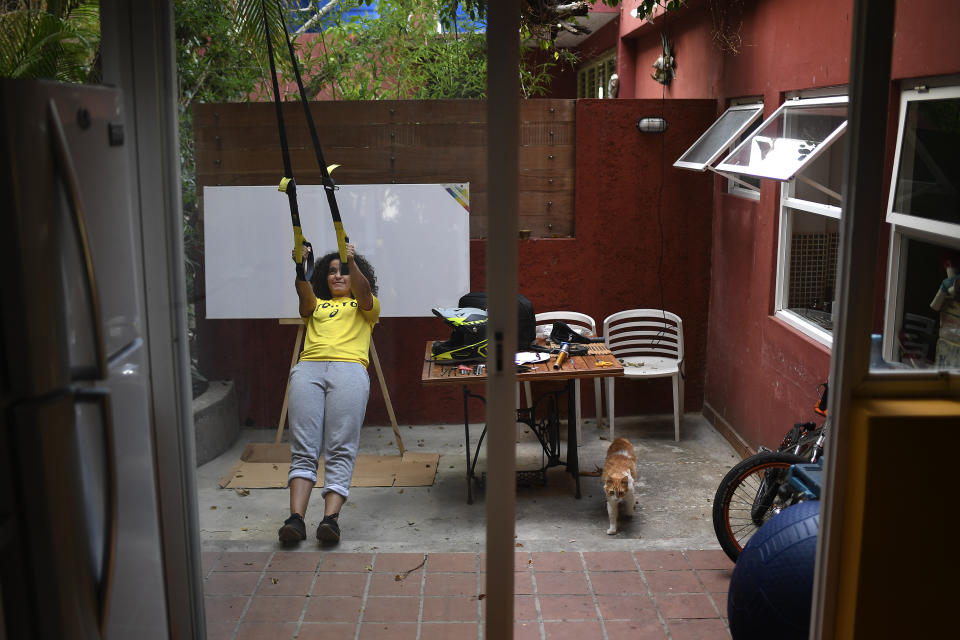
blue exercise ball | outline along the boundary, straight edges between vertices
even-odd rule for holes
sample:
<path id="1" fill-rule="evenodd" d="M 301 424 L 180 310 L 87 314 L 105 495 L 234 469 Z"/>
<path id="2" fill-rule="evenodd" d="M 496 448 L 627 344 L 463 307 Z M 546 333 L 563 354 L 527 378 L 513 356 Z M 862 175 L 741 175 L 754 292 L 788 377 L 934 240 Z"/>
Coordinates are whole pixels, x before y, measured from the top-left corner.
<path id="1" fill-rule="evenodd" d="M 731 576 L 728 594 L 728 618 L 733 640 L 769 639 L 786 640 L 794 638 L 804 640 L 808 639 L 819 516 L 819 500 L 812 500 L 788 507 L 760 527 L 740 553 Z"/>

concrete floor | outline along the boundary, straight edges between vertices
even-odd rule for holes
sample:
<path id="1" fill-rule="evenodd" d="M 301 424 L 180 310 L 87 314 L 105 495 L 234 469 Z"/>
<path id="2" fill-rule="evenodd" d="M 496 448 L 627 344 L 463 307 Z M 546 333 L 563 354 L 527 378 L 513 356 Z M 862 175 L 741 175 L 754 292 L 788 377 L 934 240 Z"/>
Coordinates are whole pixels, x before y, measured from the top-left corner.
<path id="1" fill-rule="evenodd" d="M 573 478 L 560 466 L 547 471 L 547 486 L 517 486 L 516 533 L 518 548 L 527 551 L 610 551 L 719 549 L 711 522 L 712 498 L 721 478 L 739 459 L 732 447 L 697 413 L 688 413 L 682 419 L 679 443 L 673 440 L 672 415 L 617 419 L 617 437 L 627 437 L 637 449 L 639 478 L 634 517 L 624 520 L 621 532 L 607 536 L 607 514 L 598 476 L 581 476 L 582 499 L 573 497 Z M 401 426 L 402 441 L 408 450 L 440 453 L 437 476 L 432 487 L 354 487 L 340 517 L 343 536 L 338 552 L 484 552 L 485 542 L 486 495 L 482 488 L 475 489 L 474 504 L 466 504 L 464 431 L 462 425 Z M 279 549 L 276 532 L 289 510 L 287 489 L 250 489 L 248 496 L 232 489 L 220 489 L 217 484 L 239 457 L 248 442 L 271 442 L 276 434 L 273 429 L 245 429 L 230 449 L 197 469 L 198 501 L 203 551 L 263 551 Z M 589 419 L 582 424 L 581 472 L 590 472 L 602 466 L 607 447 L 607 428 L 598 429 L 595 420 Z M 396 454 L 392 427 L 364 427 L 361 437 L 361 454 Z M 539 445 L 526 427 L 518 424 L 518 468 L 539 466 Z M 323 512 L 319 491 L 314 491 L 307 514 L 308 539 L 298 547 L 305 550 L 318 549 L 312 534 Z M 474 447 L 482 426 L 472 425 L 471 440 Z M 483 450 L 477 471 L 484 467 Z"/>

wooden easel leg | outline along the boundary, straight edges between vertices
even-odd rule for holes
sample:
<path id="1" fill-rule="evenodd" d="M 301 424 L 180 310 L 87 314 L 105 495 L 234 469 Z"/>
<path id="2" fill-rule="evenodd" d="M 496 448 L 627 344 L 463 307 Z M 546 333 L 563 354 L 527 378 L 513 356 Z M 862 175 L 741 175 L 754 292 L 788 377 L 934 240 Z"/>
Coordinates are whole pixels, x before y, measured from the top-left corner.
<path id="1" fill-rule="evenodd" d="M 380 363 L 373 339 L 371 336 L 370 349 L 371 355 L 375 368 L 381 389 L 396 438 L 399 451 L 401 455 L 405 452 L 405 448 L 403 444 L 389 394 L 382 371 Z"/>
<path id="2" fill-rule="evenodd" d="M 289 386 L 289 373 L 285 389 L 280 417 L 274 442 L 279 444 L 282 440 L 282 436 L 287 415 Z M 300 352 L 305 330 L 305 326 L 301 323 L 298 330 L 290 366 L 290 370 L 296 365 Z"/>

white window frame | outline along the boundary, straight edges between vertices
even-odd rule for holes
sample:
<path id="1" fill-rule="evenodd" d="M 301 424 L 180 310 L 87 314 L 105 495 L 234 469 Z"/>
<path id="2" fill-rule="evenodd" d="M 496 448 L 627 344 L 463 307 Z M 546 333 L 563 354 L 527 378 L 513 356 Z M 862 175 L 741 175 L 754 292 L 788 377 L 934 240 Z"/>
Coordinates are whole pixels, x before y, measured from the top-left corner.
<path id="1" fill-rule="evenodd" d="M 889 190 L 886 221 L 892 225 L 891 237 L 888 255 L 882 346 L 881 350 L 883 359 L 888 362 L 897 362 L 899 357 L 897 339 L 903 325 L 908 246 L 911 241 L 918 241 L 953 249 L 960 250 L 960 225 L 925 218 L 898 212 L 894 210 L 908 105 L 912 102 L 936 99 L 960 99 L 960 78 L 949 79 L 958 84 L 930 87 L 921 82 L 912 88 L 903 90 L 901 94 L 899 120 L 893 169 Z M 917 369 L 913 370 L 893 369 L 896 374 L 912 373 L 917 374 L 929 373 L 932 369 Z M 871 374 L 884 373 L 885 369 L 871 369 Z M 939 370 L 941 374 L 952 370 Z M 936 293 L 932 289 L 931 298 Z"/>
<path id="2" fill-rule="evenodd" d="M 788 305 L 793 227 L 792 210 L 818 215 L 839 221 L 843 213 L 839 194 L 802 176 L 802 172 L 824 153 L 845 133 L 846 121 L 831 134 L 793 171 L 789 173 L 766 171 L 743 171 L 743 167 L 727 163 L 726 159 L 718 165 L 717 170 L 740 173 L 783 182 L 780 197 L 774 315 L 778 319 L 828 348 L 832 348 L 833 333 L 789 310 Z M 792 108 L 847 103 L 848 99 L 844 89 L 834 88 L 799 94 L 788 98 L 765 122 L 770 122 Z M 797 198 L 793 196 L 796 180 L 800 180 L 830 195 L 837 202 L 835 206 Z M 730 152 L 727 158 L 735 155 L 740 148 L 751 143 L 756 133 L 763 130 L 762 126 Z M 833 95 L 825 95 L 829 91 Z"/>
<path id="3" fill-rule="evenodd" d="M 882 356 L 886 362 L 898 362 L 897 339 L 903 324 L 904 310 L 905 287 L 900 285 L 906 278 L 908 245 L 910 241 L 918 241 L 942 246 L 960 251 L 960 235 L 951 237 L 928 232 L 924 230 L 893 225 L 888 256 L 886 291 L 883 327 Z M 930 297 L 932 301 L 936 291 L 936 283 L 932 283 Z M 917 369 L 917 371 L 930 371 L 930 369 Z M 903 371 L 898 369 L 899 374 Z"/>
<path id="4" fill-rule="evenodd" d="M 901 95 L 899 121 L 893 171 L 889 192 L 887 212 L 887 223 L 934 234 L 947 238 L 953 238 L 960 237 L 960 224 L 937 221 L 894 211 L 897 181 L 899 173 L 907 109 L 909 103 L 935 99 L 960 99 L 960 85 L 927 88 L 919 86 L 912 89 L 904 90 Z"/>
<path id="5" fill-rule="evenodd" d="M 739 197 L 755 200 L 760 200 L 760 189 L 751 184 L 747 183 L 732 174 L 716 172 L 728 178 L 727 189 L 727 193 Z M 734 99 L 730 101 L 732 106 L 743 104 L 759 103 L 763 105 L 763 99 L 761 95 L 754 97 Z M 762 110 L 759 118 L 750 125 L 758 127 L 763 123 L 763 115 Z M 734 145 L 741 143 L 740 136 L 734 139 Z M 745 138 L 747 134 L 741 134 Z"/>
<path id="6" fill-rule="evenodd" d="M 604 98 L 611 74 L 616 73 L 617 54 L 615 47 L 582 64 L 577 73 L 577 98 Z M 592 69 L 604 78 L 596 85 L 599 90 L 600 95 L 583 95 L 581 89 L 586 82 L 584 78 Z M 612 71 L 607 74 L 607 65 L 612 62 Z"/>
<path id="7" fill-rule="evenodd" d="M 707 169 L 712 169 L 712 165 L 733 143 L 745 131 L 762 115 L 763 106 L 762 102 L 748 104 L 732 105 L 726 109 L 682 155 L 672 166 L 679 168 L 690 169 L 701 172 Z M 705 162 L 694 162 L 683 159 L 698 147 L 724 119 L 728 114 L 739 111 L 755 111 L 754 115 L 743 123 L 720 145 L 714 150 Z"/>
<path id="8" fill-rule="evenodd" d="M 785 101 L 756 131 L 734 148 L 716 168 L 718 171 L 736 174 L 742 174 L 771 179 L 783 182 L 788 182 L 794 179 L 808 166 L 828 149 L 846 131 L 846 120 L 821 142 L 805 159 L 790 170 L 786 171 L 770 167 L 764 167 L 752 168 L 732 163 L 730 160 L 744 147 L 752 144 L 754 140 L 761 137 L 765 127 L 777 120 L 781 115 L 791 110 L 797 110 L 809 107 L 823 106 L 848 103 L 847 95 L 836 95 L 831 97 L 819 98 L 795 98 Z"/>

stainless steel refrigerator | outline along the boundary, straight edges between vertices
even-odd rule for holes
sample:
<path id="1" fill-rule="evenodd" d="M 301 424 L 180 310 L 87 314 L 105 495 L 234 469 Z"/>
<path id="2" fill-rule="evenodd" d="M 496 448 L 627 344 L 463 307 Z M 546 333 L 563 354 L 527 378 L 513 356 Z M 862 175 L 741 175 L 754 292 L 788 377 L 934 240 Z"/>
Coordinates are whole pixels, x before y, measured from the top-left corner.
<path id="1" fill-rule="evenodd" d="M 141 263 L 136 254 L 122 95 L 114 88 L 0 79 L 0 201 L 3 210 L 0 232 L 0 279 L 2 283 L 0 341 L 2 405 L 0 427 L 0 638 L 167 638 L 168 630 L 151 420 Z"/>

